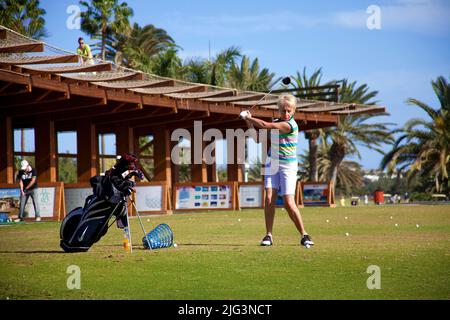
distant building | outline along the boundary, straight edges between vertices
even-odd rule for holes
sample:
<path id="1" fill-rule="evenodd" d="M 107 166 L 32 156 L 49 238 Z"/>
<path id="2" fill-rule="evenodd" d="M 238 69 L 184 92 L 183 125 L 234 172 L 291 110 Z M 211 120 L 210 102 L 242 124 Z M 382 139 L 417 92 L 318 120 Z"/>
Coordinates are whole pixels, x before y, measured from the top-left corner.
<path id="1" fill-rule="evenodd" d="M 364 179 L 370 180 L 371 182 L 375 182 L 379 181 L 379 178 L 381 178 L 377 175 L 364 175 L 364 177 L 363 175 Z"/>

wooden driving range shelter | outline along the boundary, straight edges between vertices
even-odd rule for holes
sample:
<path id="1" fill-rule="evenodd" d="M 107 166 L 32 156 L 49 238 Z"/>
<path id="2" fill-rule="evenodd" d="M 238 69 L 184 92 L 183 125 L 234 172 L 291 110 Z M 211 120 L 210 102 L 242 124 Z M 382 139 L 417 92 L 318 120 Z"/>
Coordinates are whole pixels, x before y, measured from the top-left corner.
<path id="1" fill-rule="evenodd" d="M 15 179 L 13 130 L 20 128 L 34 128 L 35 150 L 33 154 L 22 153 L 22 157 L 34 156 L 39 185 L 58 183 L 57 165 L 59 156 L 57 152 L 57 132 L 75 131 L 77 138 L 77 185 L 88 184 L 91 177 L 100 173 L 98 134 L 114 133 L 116 137 L 116 153 L 132 152 L 140 156 L 143 152 L 138 143 L 138 137 L 153 134 L 153 154 L 154 172 L 151 184 L 164 183 L 164 212 L 170 212 L 174 207 L 173 198 L 174 186 L 178 181 L 178 167 L 171 162 L 171 150 L 175 143 L 171 141 L 171 133 L 178 128 L 193 130 L 195 120 L 203 121 L 203 129 L 216 128 L 224 132 L 228 128 L 246 128 L 246 123 L 238 118 L 239 113 L 257 103 L 265 93 L 243 91 L 165 78 L 121 67 L 109 62 L 96 60 L 93 65 L 81 64 L 77 55 L 26 37 L 0 26 L 0 182 L 2 186 L 17 187 Z M 326 101 L 299 99 L 295 118 L 301 131 L 336 126 L 341 116 L 365 113 L 380 113 L 385 111 L 384 107 L 359 105 Z M 277 94 L 270 94 L 251 110 L 253 115 L 270 121 L 278 116 Z M 191 164 L 191 183 L 217 182 L 214 165 Z M 242 165 L 234 163 L 227 166 L 228 182 L 243 182 Z"/>

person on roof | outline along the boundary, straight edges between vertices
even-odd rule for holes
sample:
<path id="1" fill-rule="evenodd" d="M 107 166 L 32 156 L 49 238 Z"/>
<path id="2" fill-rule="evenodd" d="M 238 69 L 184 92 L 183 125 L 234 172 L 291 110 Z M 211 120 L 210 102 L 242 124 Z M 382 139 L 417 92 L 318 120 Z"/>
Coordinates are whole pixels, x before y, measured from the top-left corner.
<path id="1" fill-rule="evenodd" d="M 79 56 L 80 63 L 82 64 L 86 64 L 90 65 L 94 64 L 94 62 L 91 50 L 89 45 L 85 43 L 84 44 L 84 40 L 81 36 L 78 40 L 79 47 L 78 45 L 77 50 L 78 51 L 76 51 Z"/>

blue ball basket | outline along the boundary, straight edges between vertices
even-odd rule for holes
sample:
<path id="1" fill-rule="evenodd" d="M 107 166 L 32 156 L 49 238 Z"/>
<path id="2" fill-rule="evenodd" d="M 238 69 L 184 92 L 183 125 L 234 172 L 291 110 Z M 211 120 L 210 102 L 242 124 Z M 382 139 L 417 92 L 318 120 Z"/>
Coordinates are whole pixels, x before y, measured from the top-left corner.
<path id="1" fill-rule="evenodd" d="M 166 224 L 159 224 L 156 228 L 151 231 L 142 239 L 143 243 L 145 249 L 154 249 L 165 248 L 169 247 L 173 245 L 173 232 L 170 227 Z M 150 242 L 150 247 L 149 244 L 149 240 Z"/>

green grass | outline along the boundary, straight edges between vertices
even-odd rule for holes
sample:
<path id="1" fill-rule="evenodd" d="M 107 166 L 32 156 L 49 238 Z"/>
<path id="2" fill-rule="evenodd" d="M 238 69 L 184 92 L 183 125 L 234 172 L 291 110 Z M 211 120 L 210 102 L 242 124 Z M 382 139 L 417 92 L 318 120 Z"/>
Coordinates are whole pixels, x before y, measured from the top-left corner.
<path id="1" fill-rule="evenodd" d="M 308 208 L 301 210 L 305 223 L 316 244 L 313 248 L 308 250 L 299 246 L 299 236 L 285 211 L 278 209 L 275 222 L 273 247 L 259 247 L 258 243 L 264 234 L 263 210 L 253 210 L 214 212 L 145 217 L 144 222 L 148 230 L 163 221 L 172 227 L 178 247 L 150 251 L 142 249 L 141 240 L 142 236 L 137 219 L 131 219 L 133 242 L 135 249 L 131 255 L 122 250 L 122 231 L 114 227 L 86 253 L 66 254 L 59 247 L 59 222 L 31 223 L 0 227 L 0 299 L 393 299 L 450 299 L 450 206 L 358 206 L 343 208 Z M 381 267 L 381 290 L 369 290 L 365 284 L 370 274 L 365 272 L 370 264 Z M 69 276 L 66 272 L 69 265 L 78 265 L 81 270 L 81 289 L 69 290 L 65 284 Z"/>

